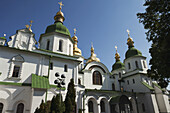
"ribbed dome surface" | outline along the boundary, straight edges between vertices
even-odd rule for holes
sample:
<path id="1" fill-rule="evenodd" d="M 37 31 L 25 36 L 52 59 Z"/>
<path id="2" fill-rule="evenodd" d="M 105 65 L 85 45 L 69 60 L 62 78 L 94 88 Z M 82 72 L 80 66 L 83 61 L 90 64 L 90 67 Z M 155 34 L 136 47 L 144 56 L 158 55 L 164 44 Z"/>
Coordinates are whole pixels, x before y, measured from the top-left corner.
<path id="1" fill-rule="evenodd" d="M 133 56 L 142 56 L 142 53 L 134 47 L 130 47 L 126 53 L 125 58 L 126 56 L 126 59 Z"/>
<path id="2" fill-rule="evenodd" d="M 45 33 L 57 32 L 60 33 L 70 36 L 70 33 L 68 29 L 60 22 L 57 22 L 53 24 L 49 26 L 48 26 Z"/>
<path id="3" fill-rule="evenodd" d="M 122 61 L 118 61 L 114 63 L 112 67 L 112 71 L 118 69 L 122 68 L 123 70 L 125 67 L 124 63 L 120 62 Z"/>

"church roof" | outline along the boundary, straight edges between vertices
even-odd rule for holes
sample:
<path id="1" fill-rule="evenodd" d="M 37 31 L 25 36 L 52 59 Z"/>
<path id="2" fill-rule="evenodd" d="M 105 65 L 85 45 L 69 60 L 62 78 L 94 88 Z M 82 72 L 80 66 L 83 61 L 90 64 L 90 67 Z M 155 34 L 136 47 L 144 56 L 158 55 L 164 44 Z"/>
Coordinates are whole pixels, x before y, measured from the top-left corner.
<path id="1" fill-rule="evenodd" d="M 122 61 L 117 61 L 113 64 L 112 69 L 112 71 L 118 69 L 125 69 L 125 67 L 124 63 L 120 62 Z"/>
<path id="2" fill-rule="evenodd" d="M 50 88 L 49 81 L 47 77 L 40 76 L 33 74 L 32 75 L 32 82 L 31 87 L 34 88 L 48 89 Z"/>
<path id="3" fill-rule="evenodd" d="M 125 54 L 126 59 L 133 56 L 142 56 L 142 53 L 134 47 L 129 47 L 129 48 L 126 53 L 126 56 Z"/>
<path id="4" fill-rule="evenodd" d="M 69 31 L 63 24 L 64 23 L 58 22 L 57 22 L 53 24 L 48 26 L 46 29 L 45 33 L 57 32 L 58 33 L 64 34 L 70 36 L 70 32 Z"/>

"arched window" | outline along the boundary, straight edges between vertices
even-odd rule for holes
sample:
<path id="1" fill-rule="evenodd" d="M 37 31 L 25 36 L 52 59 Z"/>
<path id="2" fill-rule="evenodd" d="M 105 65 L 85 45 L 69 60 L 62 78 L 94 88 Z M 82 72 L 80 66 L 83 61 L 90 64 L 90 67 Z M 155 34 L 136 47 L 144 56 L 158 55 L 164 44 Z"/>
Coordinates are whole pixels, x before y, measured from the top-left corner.
<path id="1" fill-rule="evenodd" d="M 88 112 L 93 112 L 94 111 L 93 108 L 93 103 L 94 102 L 90 101 L 88 103 Z"/>
<path id="2" fill-rule="evenodd" d="M 115 91 L 115 86 L 113 82 L 112 85 L 112 90 Z"/>
<path id="3" fill-rule="evenodd" d="M 17 110 L 16 113 L 23 113 L 24 111 L 24 104 L 23 103 L 19 103 L 17 106 Z"/>
<path id="4" fill-rule="evenodd" d="M 139 62 L 135 61 L 136 68 L 139 68 L 138 63 Z"/>
<path id="5" fill-rule="evenodd" d="M 119 78 L 121 78 L 121 73 L 119 71 Z"/>
<path id="6" fill-rule="evenodd" d="M 20 66 L 16 66 L 15 64 L 13 71 L 12 77 L 18 77 L 19 75 Z"/>
<path id="7" fill-rule="evenodd" d="M 0 103 L 0 113 L 2 113 L 3 109 L 3 103 Z"/>
<path id="8" fill-rule="evenodd" d="M 133 79 L 133 84 L 135 84 L 135 79 Z"/>
<path id="9" fill-rule="evenodd" d="M 64 66 L 64 72 L 67 72 L 68 70 L 68 68 L 66 64 Z"/>
<path id="10" fill-rule="evenodd" d="M 129 62 L 128 65 L 128 69 L 131 69 L 131 66 Z"/>
<path id="11" fill-rule="evenodd" d="M 63 51 L 63 41 L 61 40 L 59 40 L 59 51 Z"/>
<path id="12" fill-rule="evenodd" d="M 47 42 L 46 49 L 47 50 L 49 50 L 50 43 L 49 39 Z"/>
<path id="13" fill-rule="evenodd" d="M 100 102 L 101 112 L 105 112 L 105 105 L 104 101 L 102 101 Z"/>
<path id="14" fill-rule="evenodd" d="M 102 77 L 99 71 L 94 71 L 93 74 L 93 84 L 98 85 L 102 85 Z"/>

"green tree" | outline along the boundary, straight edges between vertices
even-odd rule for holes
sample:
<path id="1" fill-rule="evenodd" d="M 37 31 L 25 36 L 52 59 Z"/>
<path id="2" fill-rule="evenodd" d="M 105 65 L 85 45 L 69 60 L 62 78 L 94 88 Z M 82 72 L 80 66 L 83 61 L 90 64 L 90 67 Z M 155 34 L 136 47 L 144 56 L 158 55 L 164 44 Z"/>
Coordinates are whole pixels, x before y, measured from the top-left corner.
<path id="1" fill-rule="evenodd" d="M 62 94 L 60 97 L 60 94 L 56 94 L 58 95 L 54 96 L 51 102 L 51 108 L 50 109 L 51 113 L 63 113 L 65 111 L 65 107 L 64 103 L 62 99 Z"/>
<path id="2" fill-rule="evenodd" d="M 49 107 L 50 109 L 50 103 L 52 102 L 48 101 L 47 103 L 44 103 L 43 99 L 40 105 L 40 108 L 37 107 L 34 113 L 49 113 L 50 112 Z"/>
<path id="3" fill-rule="evenodd" d="M 148 70 L 148 76 L 152 78 L 159 81 L 158 85 L 159 84 L 162 88 L 168 87 L 167 86 L 170 81 L 170 33 L 170 0 L 146 0 L 144 4 L 144 5 L 146 8 L 146 12 L 142 13 L 138 13 L 137 16 L 139 18 L 139 22 L 142 23 L 143 23 L 144 27 L 147 31 L 146 32 L 147 40 L 152 43 L 151 47 L 149 50 L 150 53 L 152 58 L 150 60 L 151 69 Z"/>
<path id="4" fill-rule="evenodd" d="M 66 109 L 65 107 L 65 113 L 75 113 L 76 111 L 76 101 L 75 103 L 76 94 L 75 96 L 76 91 L 75 93 L 74 83 L 73 79 L 71 79 L 68 85 L 68 87 L 65 101 L 65 105 Z"/>

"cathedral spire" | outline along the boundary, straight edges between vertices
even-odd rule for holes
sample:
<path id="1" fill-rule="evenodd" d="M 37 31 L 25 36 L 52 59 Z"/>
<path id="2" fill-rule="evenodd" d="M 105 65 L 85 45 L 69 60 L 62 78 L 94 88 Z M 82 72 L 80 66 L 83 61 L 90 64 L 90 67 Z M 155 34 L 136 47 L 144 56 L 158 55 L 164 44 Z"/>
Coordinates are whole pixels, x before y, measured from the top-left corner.
<path id="1" fill-rule="evenodd" d="M 132 38 L 130 36 L 130 32 L 127 28 L 128 35 L 127 44 L 129 48 L 134 47 L 134 42 Z"/>
<path id="2" fill-rule="evenodd" d="M 118 52 L 117 51 L 117 46 L 115 46 L 116 52 L 115 56 L 116 62 L 119 61 L 120 61 L 120 56 Z"/>
<path id="3" fill-rule="evenodd" d="M 74 42 L 73 49 L 73 55 L 76 55 L 81 56 L 82 54 L 81 55 L 81 50 L 77 47 L 78 39 L 76 35 L 76 31 L 78 30 L 74 29 L 74 36 L 72 38 L 75 43 Z"/>
<path id="4" fill-rule="evenodd" d="M 94 52 L 94 48 L 92 43 L 91 48 L 91 54 L 90 58 L 88 58 L 86 63 L 89 63 L 94 61 L 99 62 L 100 62 L 100 59 L 96 57 L 96 54 Z"/>
<path id="5" fill-rule="evenodd" d="M 62 3 L 62 1 L 58 3 L 60 6 L 60 11 L 58 11 L 54 18 L 55 22 L 56 24 L 56 22 L 60 22 L 63 23 L 65 19 L 64 16 L 63 12 L 61 11 L 62 7 L 63 6 L 64 6 Z"/>

